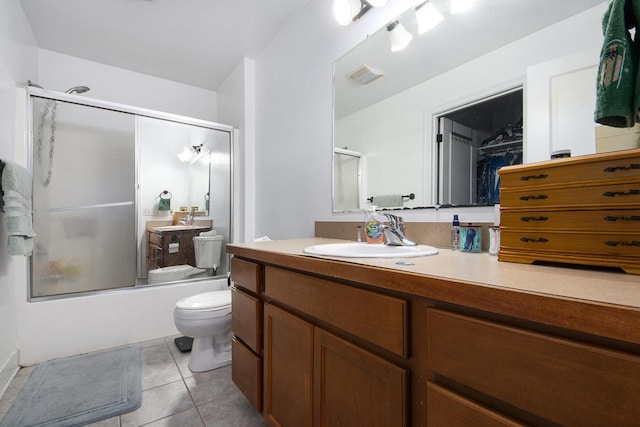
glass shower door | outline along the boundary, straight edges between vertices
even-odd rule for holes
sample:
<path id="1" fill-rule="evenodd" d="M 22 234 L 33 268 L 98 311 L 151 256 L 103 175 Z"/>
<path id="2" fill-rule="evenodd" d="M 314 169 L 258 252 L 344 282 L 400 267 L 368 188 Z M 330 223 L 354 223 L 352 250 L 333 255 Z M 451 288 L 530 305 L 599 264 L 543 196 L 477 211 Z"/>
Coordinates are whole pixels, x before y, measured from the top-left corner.
<path id="1" fill-rule="evenodd" d="M 31 297 L 48 297 L 66 294 L 136 286 L 135 177 L 136 172 L 135 137 L 135 116 L 131 114 L 32 96 L 33 186 L 35 245 L 31 263 Z"/>

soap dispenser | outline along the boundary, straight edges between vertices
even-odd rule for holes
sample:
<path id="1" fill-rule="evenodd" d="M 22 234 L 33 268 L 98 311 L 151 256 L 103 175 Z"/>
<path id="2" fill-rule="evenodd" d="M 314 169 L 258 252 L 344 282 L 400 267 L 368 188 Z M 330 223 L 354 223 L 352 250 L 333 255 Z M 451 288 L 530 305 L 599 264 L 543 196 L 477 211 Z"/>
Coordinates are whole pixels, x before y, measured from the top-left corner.
<path id="1" fill-rule="evenodd" d="M 367 211 L 367 216 L 365 222 L 365 232 L 367 243 L 372 244 L 383 244 L 383 221 L 379 214 L 376 211 L 377 206 L 371 206 L 370 211 Z"/>

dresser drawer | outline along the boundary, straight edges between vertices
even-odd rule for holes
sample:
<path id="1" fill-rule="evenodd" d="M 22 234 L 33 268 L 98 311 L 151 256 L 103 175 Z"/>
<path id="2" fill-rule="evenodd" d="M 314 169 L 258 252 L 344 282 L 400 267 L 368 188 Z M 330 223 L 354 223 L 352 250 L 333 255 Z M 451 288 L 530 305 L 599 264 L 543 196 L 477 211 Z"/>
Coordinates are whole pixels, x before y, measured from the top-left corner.
<path id="1" fill-rule="evenodd" d="M 232 336 L 232 352 L 233 356 L 232 365 L 232 380 L 247 398 L 251 404 L 258 412 L 262 412 L 262 358 L 255 354 L 242 343 Z"/>
<path id="2" fill-rule="evenodd" d="M 233 257 L 231 261 L 231 280 L 238 286 L 247 289 L 257 294 L 261 292 L 261 269 L 258 264 Z"/>
<path id="3" fill-rule="evenodd" d="M 592 181 L 637 179 L 640 175 L 640 149 L 619 152 L 553 160 L 527 165 L 501 168 L 500 172 L 501 188 L 505 189 L 520 188 L 543 185 L 564 185 L 572 183 Z"/>
<path id="4" fill-rule="evenodd" d="M 570 426 L 638 425 L 640 418 L 640 407 L 637 403 L 640 395 L 640 357 L 633 355 L 485 321 L 430 308 L 427 316 L 429 369 L 438 374 L 479 393 L 530 413 L 556 424 Z"/>
<path id="5" fill-rule="evenodd" d="M 152 232 L 148 232 L 147 234 L 149 243 L 153 244 L 161 248 L 162 248 L 162 244 L 163 238 L 162 240 L 162 235 L 157 233 Z"/>
<path id="6" fill-rule="evenodd" d="M 517 190 L 501 190 L 500 200 L 502 210 L 506 211 L 512 208 L 545 208 L 598 207 L 610 206 L 615 207 L 635 207 L 640 206 L 640 181 L 633 183 L 606 185 L 580 186 L 571 186 L 548 188 L 537 188 Z"/>
<path id="7" fill-rule="evenodd" d="M 553 230 L 626 233 L 631 232 L 640 233 L 640 209 L 613 209 L 609 210 L 569 211 L 547 211 L 543 210 L 529 211 L 501 211 L 500 221 L 502 229 Z"/>
<path id="8" fill-rule="evenodd" d="M 502 230 L 501 235 L 501 249 L 518 249 L 526 251 L 544 252 L 569 253 L 589 255 L 628 257 L 640 257 L 640 234 L 604 234 L 543 231 L 518 231 Z"/>
<path id="9" fill-rule="evenodd" d="M 232 322 L 231 329 L 235 336 L 239 338 L 256 353 L 260 353 L 261 345 L 262 317 L 262 304 L 260 300 L 234 287 L 232 290 Z"/>
<path id="10" fill-rule="evenodd" d="M 471 426 L 476 427 L 524 427 L 525 425 L 518 422 L 488 408 L 482 406 L 451 391 L 428 381 L 427 386 L 427 427 L 438 427 L 442 426 L 453 427 L 467 427 Z"/>
<path id="11" fill-rule="evenodd" d="M 265 295 L 293 308 L 301 311 L 401 356 L 408 357 L 408 303 L 404 300 L 384 295 L 281 269 L 267 266 L 265 270 Z"/>

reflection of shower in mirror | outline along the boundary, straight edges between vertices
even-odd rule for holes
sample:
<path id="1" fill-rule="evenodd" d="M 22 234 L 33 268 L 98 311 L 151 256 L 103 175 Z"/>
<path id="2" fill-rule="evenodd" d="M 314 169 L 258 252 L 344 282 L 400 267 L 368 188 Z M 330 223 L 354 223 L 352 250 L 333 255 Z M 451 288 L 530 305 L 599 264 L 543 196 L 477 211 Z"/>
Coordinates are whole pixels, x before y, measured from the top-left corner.
<path id="1" fill-rule="evenodd" d="M 361 153 L 343 148 L 334 148 L 333 162 L 334 174 L 333 191 L 334 211 L 341 211 L 356 210 L 360 209 L 360 203 L 362 191 L 362 182 L 363 158 Z"/>

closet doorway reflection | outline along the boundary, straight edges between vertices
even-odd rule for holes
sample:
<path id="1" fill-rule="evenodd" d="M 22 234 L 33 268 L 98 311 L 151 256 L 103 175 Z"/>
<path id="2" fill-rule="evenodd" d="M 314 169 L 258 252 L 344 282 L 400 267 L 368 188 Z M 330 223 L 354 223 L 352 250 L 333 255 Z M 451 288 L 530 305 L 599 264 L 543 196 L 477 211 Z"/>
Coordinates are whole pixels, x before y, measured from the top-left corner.
<path id="1" fill-rule="evenodd" d="M 489 97 L 458 107 L 436 116 L 437 131 L 436 140 L 438 168 L 437 200 L 439 205 L 491 205 L 499 203 L 499 178 L 497 171 L 504 166 L 523 163 L 523 91 L 520 87 L 515 89 Z"/>

